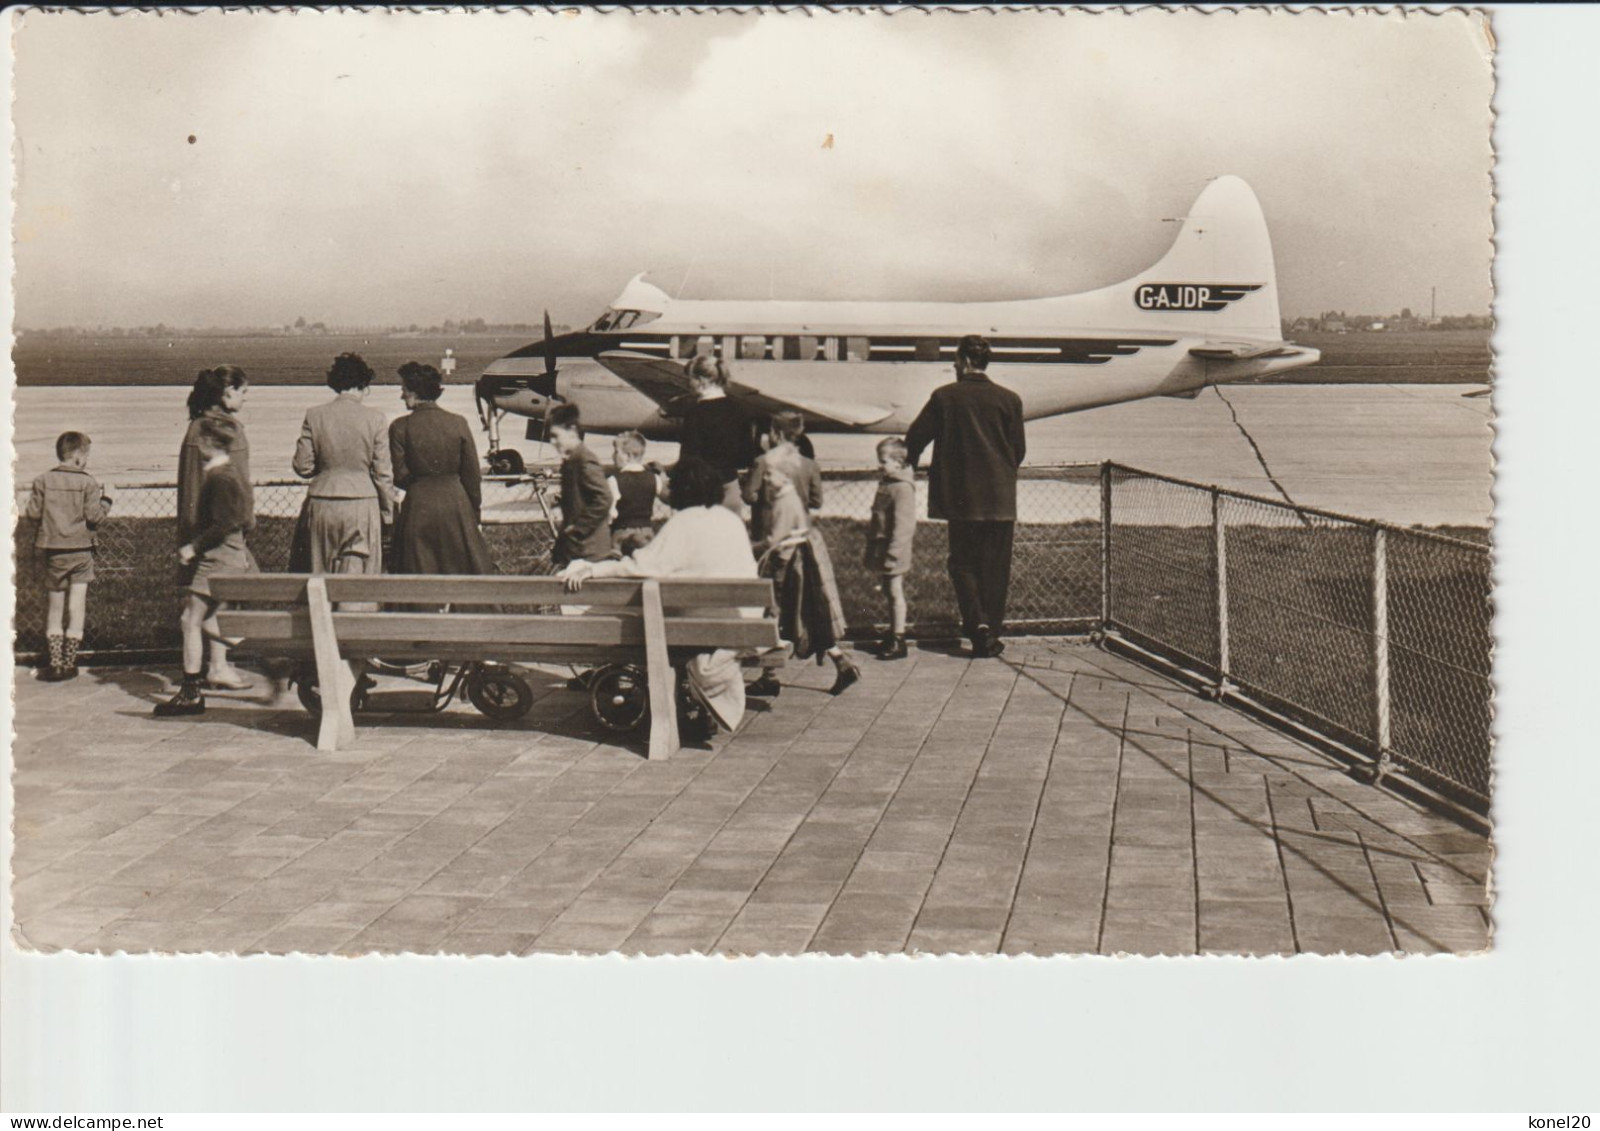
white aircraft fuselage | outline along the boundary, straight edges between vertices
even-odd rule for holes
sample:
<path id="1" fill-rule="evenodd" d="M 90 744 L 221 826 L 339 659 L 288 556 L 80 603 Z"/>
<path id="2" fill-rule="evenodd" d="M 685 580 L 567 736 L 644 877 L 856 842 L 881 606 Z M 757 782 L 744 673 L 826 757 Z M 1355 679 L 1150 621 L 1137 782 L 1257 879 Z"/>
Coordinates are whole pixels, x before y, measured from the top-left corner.
<path id="1" fill-rule="evenodd" d="M 988 376 L 1019 393 L 1029 420 L 1156 396 L 1193 397 L 1208 385 L 1257 380 L 1318 361 L 1318 351 L 1282 341 L 1274 266 L 1264 218 L 1252 191 L 1236 177 L 1214 180 L 1195 203 L 1168 255 L 1148 271 L 1119 284 L 1076 295 L 1003 302 L 879 302 L 674 299 L 637 276 L 590 328 L 529 345 L 489 365 L 479 384 L 480 402 L 500 411 L 538 418 L 557 398 L 577 405 L 587 428 L 605 433 L 633 429 L 654 437 L 672 437 L 689 393 L 681 368 L 694 355 L 722 357 L 732 372 L 731 392 L 758 411 L 799 410 L 812 430 L 902 434 L 937 387 L 952 380 L 956 344 L 964 334 L 981 334 L 994 350 Z"/>

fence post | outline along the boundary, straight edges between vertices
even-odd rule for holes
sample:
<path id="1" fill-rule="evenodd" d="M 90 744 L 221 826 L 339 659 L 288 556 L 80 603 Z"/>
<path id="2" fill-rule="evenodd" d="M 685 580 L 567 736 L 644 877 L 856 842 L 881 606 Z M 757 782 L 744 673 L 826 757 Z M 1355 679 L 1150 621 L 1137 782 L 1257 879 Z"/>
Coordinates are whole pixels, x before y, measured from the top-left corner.
<path id="1" fill-rule="evenodd" d="M 1378 525 L 1374 530 L 1372 586 L 1372 618 L 1374 673 L 1374 727 L 1378 758 L 1373 773 L 1374 781 L 1381 780 L 1391 766 L 1391 711 L 1390 688 L 1389 625 L 1387 567 L 1387 538 L 1385 529 Z"/>
<path id="2" fill-rule="evenodd" d="M 1112 618 L 1111 598 L 1112 479 L 1110 460 L 1101 463 L 1101 521 L 1102 525 L 1101 542 L 1102 557 L 1101 568 L 1101 633 L 1109 632 Z"/>
<path id="3" fill-rule="evenodd" d="M 1212 515 L 1214 543 L 1215 593 L 1217 608 L 1217 658 L 1218 668 L 1217 691 L 1219 695 L 1227 690 L 1230 667 L 1227 544 L 1221 488 L 1213 487 L 1211 491 Z"/>

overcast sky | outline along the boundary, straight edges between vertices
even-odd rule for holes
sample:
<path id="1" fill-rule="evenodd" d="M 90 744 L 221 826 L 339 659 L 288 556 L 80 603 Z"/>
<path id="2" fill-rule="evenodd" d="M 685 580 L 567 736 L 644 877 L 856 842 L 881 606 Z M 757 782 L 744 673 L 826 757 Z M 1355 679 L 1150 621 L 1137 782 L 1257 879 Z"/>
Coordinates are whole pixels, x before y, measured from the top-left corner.
<path id="1" fill-rule="evenodd" d="M 1275 242 L 1284 312 L 1425 310 L 1434 285 L 1441 313 L 1486 313 L 1490 300 L 1490 69 L 1481 32 L 1463 15 L 1254 12 L 1231 13 L 607 15 L 534 13 L 30 14 L 18 19 L 15 112 L 18 133 L 17 316 L 19 325 L 246 325 L 317 319 L 337 324 L 433 323 L 448 318 L 587 321 L 638 271 L 683 297 L 991 299 L 1074 292 L 1129 277 L 1158 258 L 1207 178 L 1241 174 L 1261 196 Z"/>

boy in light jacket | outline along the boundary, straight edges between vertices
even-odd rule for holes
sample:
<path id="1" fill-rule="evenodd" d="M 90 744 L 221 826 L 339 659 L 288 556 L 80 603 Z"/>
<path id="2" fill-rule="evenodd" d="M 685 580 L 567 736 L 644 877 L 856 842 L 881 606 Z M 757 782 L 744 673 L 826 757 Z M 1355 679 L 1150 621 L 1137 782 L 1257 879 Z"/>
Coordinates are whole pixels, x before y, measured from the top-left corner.
<path id="1" fill-rule="evenodd" d="M 107 515 L 112 502 L 109 492 L 85 471 L 92 443 L 88 436 L 71 430 L 62 434 L 55 443 L 59 465 L 34 479 L 26 514 L 40 523 L 34 545 L 43 552 L 47 598 L 47 639 L 50 663 L 38 673 L 41 680 L 55 682 L 78 676 L 77 657 L 84 633 L 87 587 L 94 579 L 95 528 Z"/>

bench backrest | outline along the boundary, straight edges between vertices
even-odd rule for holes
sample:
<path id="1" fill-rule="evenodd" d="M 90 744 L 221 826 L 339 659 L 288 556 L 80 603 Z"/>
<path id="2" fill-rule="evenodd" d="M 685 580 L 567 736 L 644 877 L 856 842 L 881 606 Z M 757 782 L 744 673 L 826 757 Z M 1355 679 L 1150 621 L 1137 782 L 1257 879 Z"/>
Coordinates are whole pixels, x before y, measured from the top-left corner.
<path id="1" fill-rule="evenodd" d="M 626 655 L 644 646 L 644 579 L 591 579 L 579 593 L 568 593 L 558 578 L 543 577 L 428 575 L 323 575 L 328 600 L 336 605 L 331 618 L 343 654 L 446 658 L 555 659 L 591 651 Z M 771 583 L 764 579 L 662 579 L 657 584 L 667 646 L 687 648 L 767 649 L 778 644 Z M 306 587 L 312 575 L 298 574 L 217 575 L 210 579 L 212 595 L 228 605 L 218 613 L 221 632 L 264 650 L 308 653 L 313 646 Z M 739 615 L 740 608 L 764 611 L 760 619 Z"/>
<path id="2" fill-rule="evenodd" d="M 568 592 L 558 577 L 455 575 L 376 575 L 323 575 L 330 601 L 478 607 L 487 606 L 581 606 L 617 609 L 640 606 L 644 579 L 599 579 L 586 582 L 580 592 Z M 663 578 L 659 581 L 663 607 L 668 614 L 680 608 L 752 607 L 769 611 L 773 601 L 771 581 L 764 579 Z M 213 597 L 231 604 L 305 604 L 309 574 L 261 573 L 216 575 L 209 581 Z"/>

